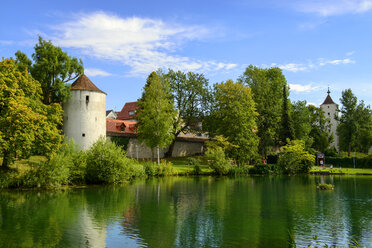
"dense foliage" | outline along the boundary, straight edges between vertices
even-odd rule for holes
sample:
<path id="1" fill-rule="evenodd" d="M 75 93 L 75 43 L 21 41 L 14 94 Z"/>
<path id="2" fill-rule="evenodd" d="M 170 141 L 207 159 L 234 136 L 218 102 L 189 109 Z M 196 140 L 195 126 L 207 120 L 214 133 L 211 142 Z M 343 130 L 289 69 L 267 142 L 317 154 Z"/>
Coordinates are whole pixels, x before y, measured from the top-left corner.
<path id="1" fill-rule="evenodd" d="M 14 161 L 15 157 L 21 158 L 29 156 L 33 150 L 43 150 L 43 155 L 50 156 L 58 149 L 63 138 L 57 126 L 61 124 L 62 118 L 62 111 L 60 105 L 56 104 L 45 105 L 42 101 L 42 91 L 39 83 L 25 70 L 21 71 L 13 60 L 5 59 L 0 62 L 0 153 L 3 158 L 2 166 L 6 168 Z"/>
<path id="2" fill-rule="evenodd" d="M 232 146 L 227 152 L 228 156 L 236 161 L 238 165 L 249 163 L 251 159 L 255 158 L 257 153 L 258 137 L 255 133 L 257 129 L 256 120 L 258 115 L 256 111 L 255 104 L 252 98 L 251 90 L 240 83 L 235 83 L 230 80 L 227 82 L 215 85 L 215 103 L 214 110 L 211 115 L 215 123 L 215 128 L 214 132 L 225 137 Z"/>
<path id="3" fill-rule="evenodd" d="M 28 70 L 34 79 L 38 81 L 41 85 L 42 91 L 42 99 L 45 104 L 57 103 L 61 103 L 68 99 L 70 92 L 68 82 L 75 79 L 83 73 L 83 65 L 82 61 L 76 58 L 68 56 L 66 52 L 63 52 L 61 48 L 55 46 L 49 41 L 45 41 L 39 36 L 38 44 L 35 45 L 34 49 L 35 51 L 32 55 L 33 62 L 23 53 L 21 51 L 17 51 L 16 56 L 16 60 L 22 70 Z"/>
<path id="4" fill-rule="evenodd" d="M 161 81 L 160 78 L 156 72 L 152 72 L 148 78 L 141 98 L 138 102 L 139 109 L 137 117 L 138 123 L 138 137 L 140 142 L 142 142 L 152 150 L 157 149 L 158 164 L 160 163 L 159 154 L 159 149 L 167 147 L 171 143 L 174 138 L 172 130 L 173 126 L 173 120 L 176 113 L 175 112 L 167 81 Z"/>
<path id="5" fill-rule="evenodd" d="M 257 121 L 259 141 L 259 148 L 262 158 L 265 159 L 269 153 L 280 141 L 279 134 L 282 126 L 277 124 L 282 122 L 281 121 L 283 102 L 283 88 L 286 84 L 286 80 L 280 68 L 277 67 L 265 69 L 250 65 L 246 69 L 244 73 L 239 80 L 246 85 L 252 90 L 253 98 L 256 104 L 256 109 L 258 113 Z"/>
<path id="6" fill-rule="evenodd" d="M 307 173 L 315 163 L 315 156 L 308 153 L 305 149 L 305 145 L 304 141 L 298 140 L 291 140 L 293 141 L 288 140 L 287 145 L 283 146 L 279 156 L 278 164 L 282 169 L 284 173 L 289 174 Z"/>

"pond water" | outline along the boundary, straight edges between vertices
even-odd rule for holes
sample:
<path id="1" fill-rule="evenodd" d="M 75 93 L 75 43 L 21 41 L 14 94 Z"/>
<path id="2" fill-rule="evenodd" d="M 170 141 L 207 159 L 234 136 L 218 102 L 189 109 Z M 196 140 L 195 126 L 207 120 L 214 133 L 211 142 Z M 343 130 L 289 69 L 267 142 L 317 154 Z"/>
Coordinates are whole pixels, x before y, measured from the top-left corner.
<path id="1" fill-rule="evenodd" d="M 311 244 L 314 235 L 318 236 L 317 243 L 348 247 L 351 240 L 357 240 L 362 247 L 372 247 L 372 177 L 364 176 L 300 176 L 260 177 L 219 178 L 211 177 L 176 177 L 155 179 L 117 186 L 98 186 L 76 189 L 58 190 L 0 191 L 0 247 L 287 247 L 291 235 L 299 247 Z M 317 191 L 315 185 L 320 182 L 335 184 L 335 191 Z"/>

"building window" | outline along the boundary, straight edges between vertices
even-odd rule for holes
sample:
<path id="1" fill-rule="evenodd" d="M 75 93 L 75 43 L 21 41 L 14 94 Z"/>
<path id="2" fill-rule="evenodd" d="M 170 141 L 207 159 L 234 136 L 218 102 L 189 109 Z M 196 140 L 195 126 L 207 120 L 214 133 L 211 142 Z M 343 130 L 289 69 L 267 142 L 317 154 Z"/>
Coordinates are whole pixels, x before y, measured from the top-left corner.
<path id="1" fill-rule="evenodd" d="M 135 111 L 129 111 L 129 115 L 131 116 L 134 115 Z"/>
<path id="2" fill-rule="evenodd" d="M 82 137 L 85 137 L 85 133 L 82 133 Z"/>
<path id="3" fill-rule="evenodd" d="M 89 96 L 87 94 L 86 99 L 86 103 L 90 102 L 89 101 Z"/>
<path id="4" fill-rule="evenodd" d="M 327 106 L 328 108 L 330 107 L 328 106 Z"/>
<path id="5" fill-rule="evenodd" d="M 329 117 L 330 115 L 330 113 L 328 112 Z"/>

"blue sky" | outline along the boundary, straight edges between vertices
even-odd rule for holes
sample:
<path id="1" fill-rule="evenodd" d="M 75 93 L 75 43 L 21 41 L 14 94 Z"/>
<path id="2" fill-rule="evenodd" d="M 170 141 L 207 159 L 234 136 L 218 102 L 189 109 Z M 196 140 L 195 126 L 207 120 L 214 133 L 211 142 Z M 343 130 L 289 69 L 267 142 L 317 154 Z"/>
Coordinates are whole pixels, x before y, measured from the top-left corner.
<path id="1" fill-rule="evenodd" d="M 59 46 L 71 56 L 81 58 L 84 64 L 85 72 L 98 87 L 107 93 L 107 109 L 120 110 L 125 102 L 134 101 L 139 98 L 147 76 L 151 71 L 160 68 L 199 72 L 204 74 L 212 84 L 230 79 L 236 80 L 243 73 L 246 66 L 252 64 L 261 67 L 277 66 L 281 68 L 291 88 L 290 100 L 305 100 L 316 105 L 320 105 L 326 96 L 327 87 L 330 86 L 332 99 L 338 103 L 343 89 L 351 88 L 359 100 L 363 100 L 368 104 L 372 104 L 372 0 L 293 0 L 199 1 L 93 1 L 16 1 L 6 0 L 1 3 L 0 51 L 1 57 L 12 57 L 18 49 L 31 56 L 39 35 Z"/>

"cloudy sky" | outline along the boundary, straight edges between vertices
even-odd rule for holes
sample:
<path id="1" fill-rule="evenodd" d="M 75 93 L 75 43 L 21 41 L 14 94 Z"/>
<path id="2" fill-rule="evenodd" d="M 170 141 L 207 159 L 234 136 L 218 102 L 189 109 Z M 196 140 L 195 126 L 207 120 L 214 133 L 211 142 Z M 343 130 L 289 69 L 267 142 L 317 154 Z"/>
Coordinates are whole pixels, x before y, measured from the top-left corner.
<path id="1" fill-rule="evenodd" d="M 368 105 L 372 103 L 372 0 L 282 0 L 178 1 L 126 1 L 122 0 L 90 1 L 20 1 L 4 0 L 1 5 L 0 46 L 0 57 L 12 57 L 16 51 L 20 50 L 31 56 L 39 35 L 59 46 L 71 56 L 82 58 L 86 73 L 98 87 L 107 93 L 107 109 L 120 110 L 125 102 L 134 101 L 140 96 L 147 76 L 151 71 L 161 68 L 203 73 L 209 79 L 210 84 L 238 78 L 249 64 L 264 67 L 278 66 L 282 69 L 291 87 L 291 100 L 303 100 L 316 105 L 321 104 L 326 95 L 327 87 L 331 87 L 331 95 L 334 101 L 338 103 L 343 89 L 351 88 L 360 100 L 364 100 Z"/>

